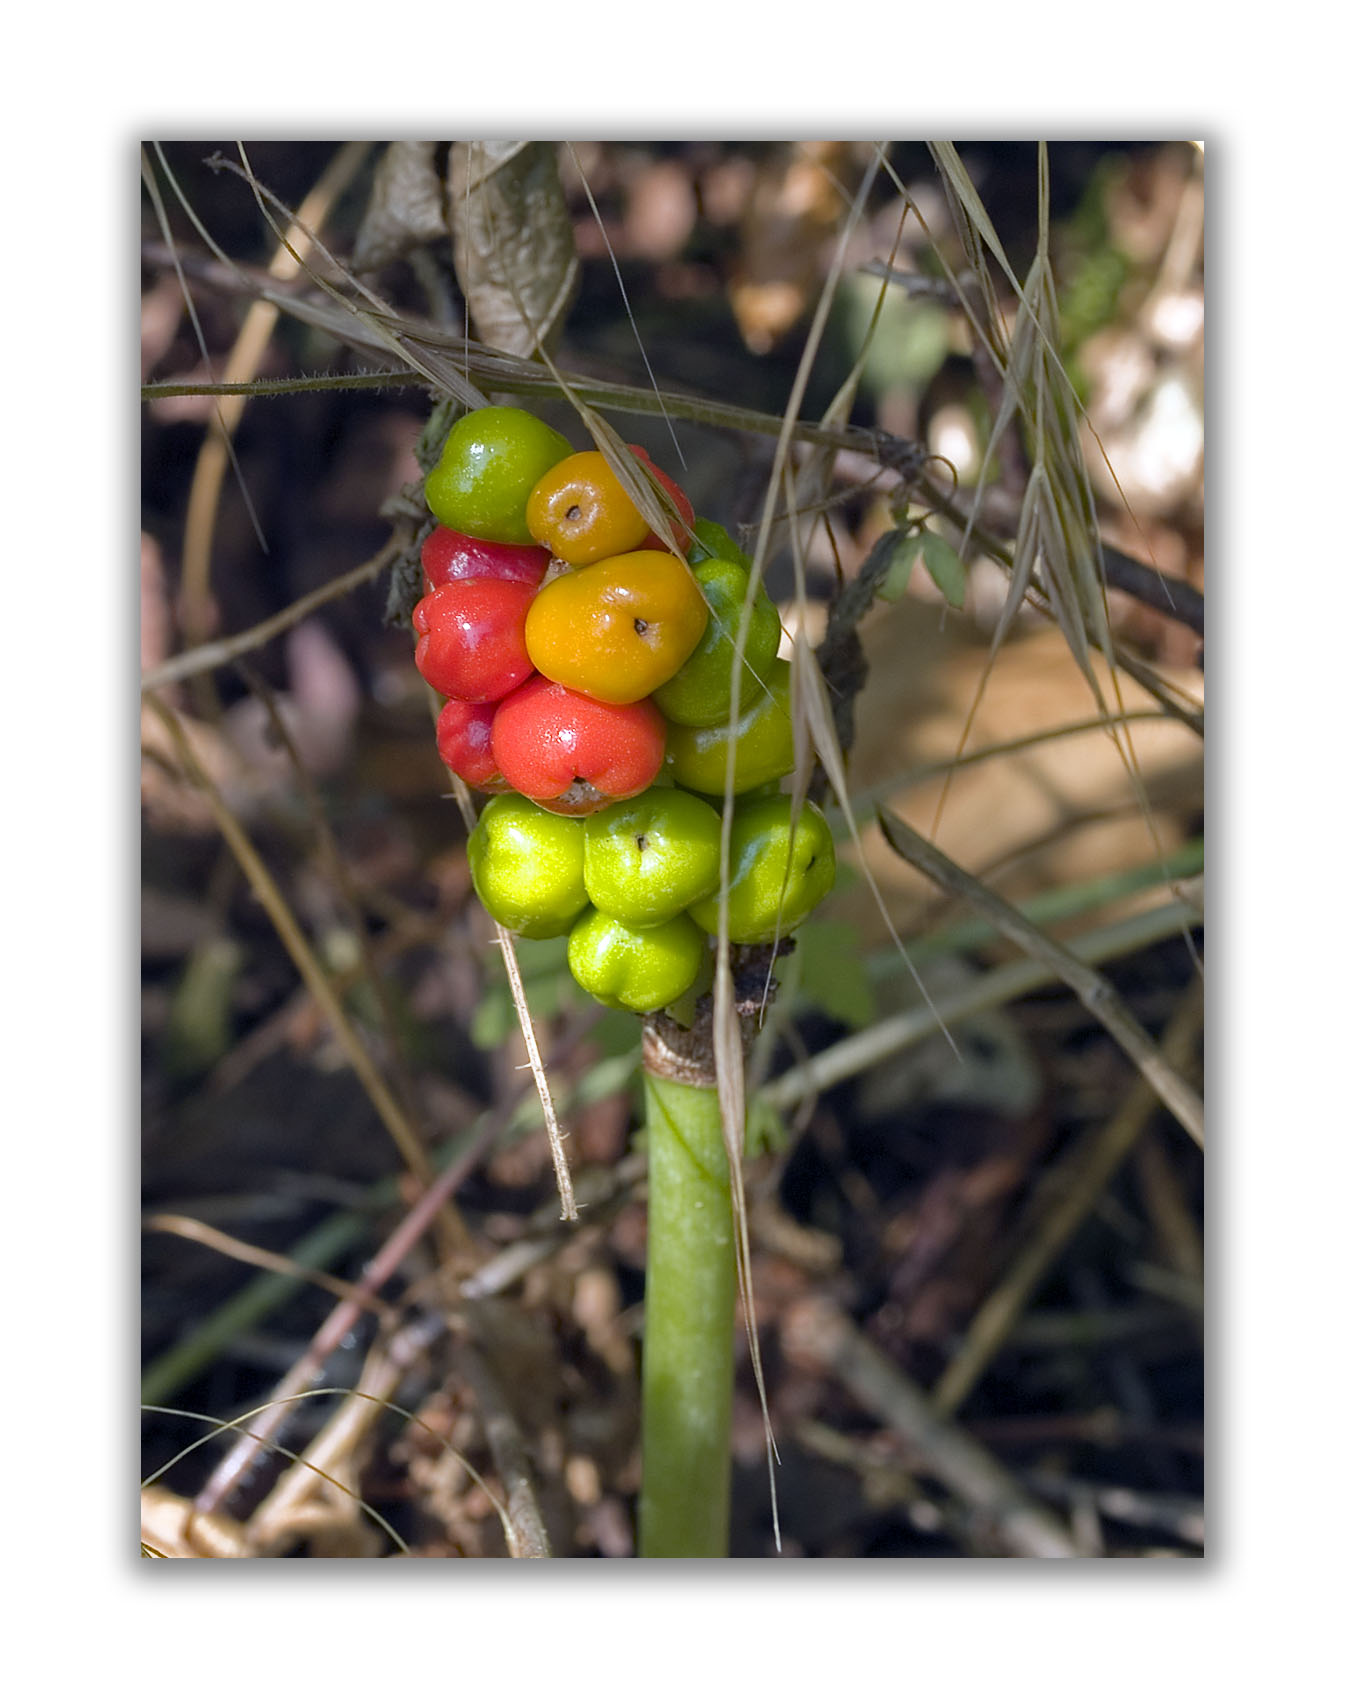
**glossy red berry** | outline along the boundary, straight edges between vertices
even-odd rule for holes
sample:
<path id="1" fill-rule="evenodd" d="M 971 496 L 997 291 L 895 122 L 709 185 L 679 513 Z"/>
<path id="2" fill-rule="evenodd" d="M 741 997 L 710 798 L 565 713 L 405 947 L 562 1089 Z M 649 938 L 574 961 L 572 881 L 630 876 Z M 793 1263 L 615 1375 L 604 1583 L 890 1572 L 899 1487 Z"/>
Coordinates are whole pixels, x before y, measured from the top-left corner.
<path id="1" fill-rule="evenodd" d="M 533 670 L 524 635 L 527 613 L 535 594 L 532 585 L 497 579 L 452 580 L 420 600 L 413 613 L 413 627 L 421 635 L 415 651 L 415 665 L 429 684 L 442 695 L 470 702 L 491 702 L 503 697 L 527 679 Z"/>
<path id="2" fill-rule="evenodd" d="M 547 549 L 539 546 L 498 543 L 464 534 L 440 524 L 431 532 L 422 546 L 421 557 L 427 592 L 453 580 L 484 578 L 504 579 L 539 586 L 552 559 Z"/>
<path id="3" fill-rule="evenodd" d="M 494 702 L 472 703 L 450 698 L 443 706 L 436 724 L 436 743 L 441 760 L 468 785 L 482 792 L 500 792 L 509 788 L 500 773 L 492 748 L 492 728 L 497 706 Z"/>
<path id="4" fill-rule="evenodd" d="M 503 778 L 519 792 L 556 813 L 586 815 L 610 802 L 637 795 L 656 779 L 663 761 L 665 726 L 659 710 L 648 699 L 621 705 L 602 703 L 537 675 L 516 690 L 498 708 L 492 732 L 493 752 Z"/>

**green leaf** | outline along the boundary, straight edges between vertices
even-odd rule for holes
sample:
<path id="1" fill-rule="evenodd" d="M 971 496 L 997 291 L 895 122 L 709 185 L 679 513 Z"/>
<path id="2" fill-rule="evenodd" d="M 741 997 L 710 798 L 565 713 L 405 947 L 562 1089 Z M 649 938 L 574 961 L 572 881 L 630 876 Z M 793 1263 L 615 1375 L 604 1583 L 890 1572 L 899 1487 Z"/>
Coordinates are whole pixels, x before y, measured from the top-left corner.
<path id="1" fill-rule="evenodd" d="M 748 1158 L 778 1153 L 786 1149 L 789 1143 L 789 1132 L 781 1113 L 757 1094 L 749 1102 L 746 1119 L 744 1156 Z"/>
<path id="2" fill-rule="evenodd" d="M 799 995 L 835 1021 L 853 1030 L 870 1025 L 878 1016 L 875 996 L 863 964 L 860 939 L 855 927 L 840 921 L 810 920 L 796 932 Z"/>
<path id="3" fill-rule="evenodd" d="M 932 531 L 921 531 L 908 537 L 895 549 L 891 566 L 877 593 L 880 598 L 892 602 L 900 600 L 907 590 L 912 570 L 917 560 L 922 560 L 932 580 L 950 605 L 956 608 L 962 608 L 966 589 L 966 570 L 956 550 L 940 535 Z"/>
<path id="4" fill-rule="evenodd" d="M 898 601 L 905 594 L 913 567 L 922 550 L 924 539 L 921 533 L 915 533 L 903 540 L 894 551 L 892 562 L 884 579 L 877 592 L 879 598 L 892 602 Z"/>
<path id="5" fill-rule="evenodd" d="M 871 394 L 886 394 L 895 389 L 919 394 L 947 359 L 950 345 L 949 315 L 941 305 L 906 295 L 902 290 L 866 273 L 855 273 L 844 279 L 839 288 L 839 327 L 852 360 L 864 358 L 862 383 Z"/>
<path id="6" fill-rule="evenodd" d="M 960 609 L 963 605 L 966 589 L 966 569 L 958 553 L 944 538 L 933 532 L 926 532 L 922 539 L 922 556 L 927 572 L 950 606 Z"/>

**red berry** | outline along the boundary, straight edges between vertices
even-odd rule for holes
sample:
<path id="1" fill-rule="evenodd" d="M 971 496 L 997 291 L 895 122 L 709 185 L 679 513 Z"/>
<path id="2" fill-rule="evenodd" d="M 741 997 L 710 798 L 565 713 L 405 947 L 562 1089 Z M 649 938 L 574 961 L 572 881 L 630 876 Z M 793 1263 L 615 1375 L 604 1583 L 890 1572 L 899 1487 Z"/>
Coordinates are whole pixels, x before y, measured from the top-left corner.
<path id="1" fill-rule="evenodd" d="M 466 535 L 441 525 L 431 532 L 422 546 L 421 557 L 427 592 L 452 580 L 479 578 L 505 579 L 537 586 L 545 575 L 551 558 L 548 550 L 540 546 L 498 543 Z"/>
<path id="2" fill-rule="evenodd" d="M 607 803 L 636 795 L 653 782 L 662 767 L 665 729 L 661 714 L 649 699 L 621 705 L 602 703 L 539 676 L 519 687 L 498 707 L 492 732 L 492 749 L 502 777 L 511 787 L 556 813 L 588 815 Z"/>
<path id="3" fill-rule="evenodd" d="M 632 443 L 631 452 L 644 461 L 652 474 L 669 496 L 687 525 L 676 528 L 675 535 L 680 548 L 685 551 L 694 539 L 689 529 L 695 521 L 695 511 L 692 502 L 672 478 L 652 461 L 647 451 Z M 654 531 L 648 531 L 643 542 L 635 546 L 640 549 L 667 549 Z"/>
<path id="4" fill-rule="evenodd" d="M 437 750 L 442 761 L 469 786 L 484 792 L 500 792 L 509 788 L 499 771 L 492 749 L 492 727 L 497 707 L 496 703 L 470 703 L 450 698 L 441 710 L 436 727 Z"/>
<path id="5" fill-rule="evenodd" d="M 536 592 L 533 586 L 503 579 L 482 578 L 450 581 L 419 601 L 413 613 L 413 626 L 421 636 L 415 651 L 415 665 L 429 684 L 442 695 L 470 702 L 489 702 L 504 697 L 534 671 L 525 646 L 524 631 L 527 612 Z"/>

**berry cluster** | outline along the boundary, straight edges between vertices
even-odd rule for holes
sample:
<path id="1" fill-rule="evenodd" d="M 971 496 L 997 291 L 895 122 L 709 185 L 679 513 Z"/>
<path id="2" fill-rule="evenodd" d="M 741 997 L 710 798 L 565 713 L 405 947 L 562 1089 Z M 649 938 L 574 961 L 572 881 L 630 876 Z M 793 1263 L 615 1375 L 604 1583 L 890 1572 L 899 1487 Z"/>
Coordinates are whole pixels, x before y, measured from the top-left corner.
<path id="1" fill-rule="evenodd" d="M 778 783 L 793 765 L 788 663 L 778 657 L 781 622 L 769 598 L 759 591 L 749 610 L 737 723 L 729 726 L 733 652 L 748 592 L 750 564 L 719 526 L 701 519 L 676 483 L 632 445 L 678 516 L 675 537 L 688 566 L 656 537 L 600 452 L 580 451 L 539 419 L 518 408 L 488 407 L 458 420 L 424 489 L 437 525 L 421 550 L 426 592 L 413 613 L 417 669 L 445 701 L 436 727 L 439 756 L 468 785 L 491 794 L 468 843 L 476 893 L 496 921 L 528 938 L 568 937 L 568 960 L 576 980 L 599 1001 L 646 1014 L 673 1004 L 710 983 L 707 937 L 718 929 L 721 818 L 731 747 L 736 801 L 730 836 L 729 939 L 738 944 L 766 943 L 793 930 L 832 887 L 836 854 L 823 814 L 808 803 L 797 821 Z"/>

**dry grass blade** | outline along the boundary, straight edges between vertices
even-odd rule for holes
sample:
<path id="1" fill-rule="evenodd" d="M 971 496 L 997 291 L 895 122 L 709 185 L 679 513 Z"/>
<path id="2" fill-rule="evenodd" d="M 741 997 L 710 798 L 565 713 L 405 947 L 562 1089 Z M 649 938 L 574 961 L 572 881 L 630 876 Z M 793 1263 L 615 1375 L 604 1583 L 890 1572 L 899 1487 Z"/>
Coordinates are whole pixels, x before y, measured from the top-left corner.
<path id="1" fill-rule="evenodd" d="M 1006 937 L 1050 969 L 1069 986 L 1130 1057 L 1159 1098 L 1199 1145 L 1204 1143 L 1204 1114 L 1201 1100 L 1131 1014 L 1107 980 L 1067 948 L 1045 934 L 1015 908 L 936 849 L 931 843 L 891 813 L 880 808 L 876 813 L 883 833 L 898 855 L 925 874 L 947 894 L 969 902 Z"/>
<path id="2" fill-rule="evenodd" d="M 564 1141 L 527 1001 L 513 936 L 497 924 L 496 929 L 509 984 L 541 1106 L 555 1174 L 563 1219 L 573 1221 L 579 1219 Z"/>
<path id="3" fill-rule="evenodd" d="M 523 1548 L 529 1538 L 515 1527 L 510 1512 L 471 1463 L 418 1415 L 392 1400 L 394 1390 L 447 1327 L 443 1315 L 435 1312 L 411 1321 L 369 1355 L 358 1386 L 321 1388 L 288 1392 L 227 1420 L 169 1407 L 146 1405 L 143 1410 L 204 1424 L 208 1429 L 140 1483 L 149 1532 L 172 1534 L 172 1556 L 274 1557 L 291 1550 L 298 1541 L 335 1530 L 355 1531 L 361 1514 L 378 1525 L 394 1549 L 409 1557 L 407 1544 L 382 1514 L 359 1494 L 353 1463 L 355 1454 L 384 1414 L 396 1414 L 454 1459 L 485 1496 L 500 1519 L 510 1549 Z M 290 1467 L 244 1524 L 203 1503 L 203 1496 L 189 1503 L 155 1490 L 156 1482 L 192 1453 L 229 1432 L 291 1462 Z M 340 1398 L 341 1404 L 302 1455 L 274 1439 L 274 1429 L 299 1402 L 320 1398 Z M 376 1556 L 366 1543 L 361 1556 Z"/>
<path id="4" fill-rule="evenodd" d="M 990 438 L 992 449 L 1009 430 L 1016 430 L 1030 466 L 1021 504 L 1007 593 L 954 756 L 962 755 L 998 652 L 1025 600 L 1043 598 L 1102 714 L 1116 724 L 1113 738 L 1157 850 L 1160 841 L 1128 726 L 1121 717 L 1122 697 L 1108 615 L 1102 545 L 1095 503 L 1079 437 L 1088 417 L 1061 361 L 1059 315 L 1049 247 L 1048 153 L 1045 143 L 1038 147 L 1038 248 L 1022 287 L 1017 280 L 977 192 L 951 143 L 929 144 L 946 188 L 960 235 L 982 294 L 969 319 L 1003 382 L 1003 395 Z M 983 248 L 996 258 L 1020 306 L 1007 346 L 999 333 L 997 299 L 985 264 Z M 965 557 L 973 539 L 991 457 L 989 450 L 964 522 L 961 551 Z M 1100 652 L 1111 684 L 1113 703 L 1109 705 L 1094 669 L 1092 650 Z M 954 772 L 951 768 L 934 818 L 937 830 Z M 1128 662 L 1127 670 L 1143 684 L 1142 672 Z"/>
<path id="5" fill-rule="evenodd" d="M 553 1556 L 525 1443 L 509 1399 L 488 1358 L 487 1352 L 468 1340 L 459 1344 L 458 1359 L 478 1401 L 485 1437 L 505 1492 L 504 1525 L 511 1558 L 544 1559 Z M 482 1326 L 486 1308 L 472 1305 L 468 1319 Z"/>
<path id="6" fill-rule="evenodd" d="M 513 935 L 496 922 L 495 932 L 506 970 L 507 979 L 542 1111 L 564 1220 L 579 1220 L 564 1141 L 526 996 Z M 468 788 L 458 775 L 449 770 L 455 799 L 470 834 L 476 823 L 476 812 Z"/>
<path id="7" fill-rule="evenodd" d="M 387 984 L 377 961 L 362 906 L 339 845 L 327 817 L 320 794 L 278 706 L 274 692 L 251 667 L 241 662 L 236 663 L 238 672 L 263 707 L 276 745 L 286 751 L 313 829 L 316 845 L 335 893 L 339 892 L 354 939 L 360 975 L 371 993 L 379 1016 L 389 1078 L 402 1103 L 410 1109 L 415 1105 L 416 1097 Z"/>
<path id="8" fill-rule="evenodd" d="M 892 938 L 912 974 L 913 981 L 955 1055 L 959 1054 L 956 1043 L 939 1014 L 938 1009 L 907 953 L 906 947 L 893 923 L 861 844 L 860 829 L 847 785 L 844 760 L 823 676 L 816 656 L 807 645 L 797 645 L 791 673 L 792 715 L 798 740 L 798 727 L 805 725 L 859 855 L 862 872 Z M 794 798 L 796 811 L 800 807 L 805 788 L 799 782 L 801 773 L 811 770 L 811 761 L 805 768 L 797 759 Z"/>
<path id="9" fill-rule="evenodd" d="M 283 1553 L 302 1540 L 317 1535 L 329 1541 L 335 1535 L 342 1539 L 343 1556 L 377 1556 L 377 1550 L 358 1540 L 362 1532 L 355 1512 L 365 1510 L 390 1534 L 390 1526 L 359 1495 L 360 1461 L 377 1422 L 387 1412 L 395 1412 L 417 1428 L 425 1427 L 415 1415 L 392 1401 L 403 1379 L 444 1331 L 444 1318 L 436 1313 L 414 1319 L 368 1354 L 357 1386 L 348 1392 L 301 1455 L 249 1517 L 245 1528 L 258 1554 Z M 405 1544 L 395 1533 L 391 1536 L 400 1551 L 408 1552 Z M 499 1501 L 489 1495 L 499 1513 Z"/>
<path id="10" fill-rule="evenodd" d="M 994 226 L 952 142 L 936 140 L 929 143 L 929 149 L 946 187 L 946 196 L 965 252 L 973 269 L 984 302 L 994 309 L 995 293 L 982 250 L 983 246 L 990 251 L 1006 274 L 1012 276 L 1012 271 Z M 986 320 L 988 325 L 996 325 L 998 317 L 993 310 Z"/>
<path id="11" fill-rule="evenodd" d="M 376 346 L 393 349 L 410 367 L 454 399 L 469 407 L 485 406 L 487 398 L 461 375 L 453 363 L 437 353 L 419 354 L 397 327 L 397 314 L 336 261 L 301 220 L 288 213 L 281 202 L 254 177 L 244 158 L 243 166 L 218 158 L 212 162 L 237 173 L 251 186 L 264 213 L 298 266 L 366 330 Z M 574 1197 L 559 1126 L 527 1006 L 512 940 L 501 931 L 500 944 L 541 1101 L 555 1166 L 564 1216 L 569 1220 L 575 1217 Z M 319 274 L 295 248 L 290 234 L 299 231 L 310 249 L 318 252 L 333 272 L 342 275 L 369 302 L 372 312 L 356 305 Z M 420 1150 L 395 1103 L 375 1074 L 378 1096 L 375 1101 L 396 1139 L 407 1151 Z M 196 664 L 181 656 L 157 671 L 160 677 L 180 677 L 200 666 L 202 653 L 198 651 Z M 207 666 L 232 655 L 237 645 L 248 641 L 248 635 L 212 648 Z M 455 795 L 470 830 L 475 816 L 465 787 L 455 782 Z M 330 1016 L 333 1009 L 356 1045 L 360 1044 L 334 997 L 319 1000 Z M 406 539 L 398 537 L 375 559 L 380 566 L 402 554 Z M 278 621 L 288 625 L 296 616 L 293 608 L 266 625 L 266 636 L 274 635 Z M 270 204 L 287 216 L 289 231 L 281 232 L 267 208 Z M 429 1172 L 422 1155 L 413 1171 L 428 1183 Z M 449 1205 L 460 1239 L 463 1231 L 456 1212 Z M 520 304 L 521 321 L 528 320 L 528 306 Z M 292 940 L 296 947 L 306 949 L 301 938 Z M 257 862 L 258 875 L 265 877 L 265 869 Z M 361 580 L 367 569 L 356 569 Z M 374 1067 L 364 1056 L 369 1072 Z M 365 1083 L 374 1096 L 369 1079 Z"/>
<path id="12" fill-rule="evenodd" d="M 728 941 L 729 848 L 734 809 L 736 741 L 730 738 L 724 786 L 717 927 L 718 943 L 713 1006 L 713 1035 L 717 1082 L 739 1241 L 739 1279 L 744 1298 L 747 1337 L 766 1430 L 770 1487 L 778 1548 L 780 1539 L 773 1463 L 774 1443 L 765 1389 L 752 1288 L 742 1157 L 746 1120 L 746 1093 L 742 1030 L 735 1007 Z M 777 504 L 784 494 L 788 498 L 786 470 L 791 451 L 792 429 L 800 414 L 804 394 L 843 267 L 847 245 L 878 170 L 881 153 L 875 153 L 851 210 L 815 311 L 778 436 L 732 661 L 729 724 L 738 726 L 747 631 L 747 612 L 760 588 Z M 809 696 L 803 719 L 816 749 L 825 745 L 836 757 L 836 768 L 844 789 L 839 750 L 830 715 L 816 712 L 817 696 Z M 795 761 L 795 808 L 799 807 L 813 769 L 796 720 L 796 756 L 804 752 L 806 759 Z M 795 570 L 801 605 L 803 600 L 803 563 L 796 553 Z M 798 661 L 792 671 L 792 707 Z"/>
<path id="13" fill-rule="evenodd" d="M 311 612 L 376 578 L 402 556 L 409 545 L 411 534 L 399 527 L 386 545 L 367 561 L 289 605 L 279 613 L 242 632 L 200 646 L 173 657 L 142 676 L 141 692 L 152 692 L 179 681 L 231 663 L 265 645 L 306 618 Z"/>
<path id="14" fill-rule="evenodd" d="M 277 1401 L 269 1402 L 226 1421 L 195 1412 L 154 1405 L 141 1406 L 143 1411 L 187 1419 L 208 1425 L 207 1432 L 186 1446 L 141 1482 L 142 1494 L 187 1457 L 219 1436 L 235 1431 L 248 1434 L 247 1425 L 255 1419 L 270 1414 Z M 361 1511 L 377 1523 L 393 1544 L 405 1554 L 408 1550 L 406 1544 L 387 1520 L 361 1497 L 352 1485 L 327 1472 L 316 1462 L 295 1452 L 271 1437 L 262 1442 L 268 1451 L 289 1459 L 292 1465 L 307 1473 L 313 1484 L 323 1483 L 331 1490 L 336 1503 L 347 1502 L 352 1512 Z M 327 1388 L 294 1395 L 280 1403 L 291 1405 L 298 1399 L 342 1395 L 349 1399 L 364 1397 L 355 1390 Z M 266 1556 L 259 1548 L 256 1531 L 250 1525 L 243 1525 L 249 1550 L 244 1556 Z M 200 1517 L 219 1520 L 218 1510 L 203 1512 L 198 1504 L 193 1509 L 185 1534 L 190 1539 L 190 1524 Z M 398 1409 L 385 1401 L 377 1401 L 378 1408 Z M 416 1421 L 412 1412 L 401 1412 L 404 1416 Z M 282 1481 L 291 1480 L 293 1472 L 288 1472 Z"/>
<path id="15" fill-rule="evenodd" d="M 971 320 L 1003 382 L 1003 394 L 964 528 L 962 551 L 969 549 L 993 452 L 1008 430 L 1020 431 L 1031 467 L 1023 497 L 1008 592 L 988 649 L 987 672 L 1034 582 L 1040 583 L 1077 663 L 1102 711 L 1108 712 L 1093 670 L 1089 645 L 1097 644 L 1111 669 L 1115 666 L 1103 592 L 1101 543 L 1077 428 L 1084 412 L 1057 355 L 1059 323 L 1047 241 L 1049 228 L 1045 145 L 1039 153 L 1039 247 L 1022 287 L 1016 279 L 979 197 L 954 149 L 947 143 L 931 143 L 968 256 L 973 263 L 982 294 Z M 1000 342 L 997 299 L 983 260 L 983 244 L 995 257 L 1018 298 L 1020 308 L 1007 347 Z M 967 716 L 967 735 L 981 695 L 980 688 Z"/>
<path id="16" fill-rule="evenodd" d="M 183 299 L 207 372 L 210 368 L 208 347 L 182 261 L 176 245 L 158 184 L 142 148 L 141 163 L 142 180 L 150 198 Z M 219 430 L 217 438 L 234 470 L 241 496 L 260 547 L 265 551 L 266 543 L 256 511 L 239 466 L 233 444 L 232 431 L 226 427 L 223 403 L 217 401 L 214 418 Z M 155 152 L 173 190 L 195 225 L 205 235 L 190 204 L 182 193 L 164 158 L 162 147 L 156 144 Z"/>
<path id="17" fill-rule="evenodd" d="M 557 323 L 545 324 L 538 317 L 537 302 L 529 298 L 528 267 L 533 255 L 526 244 L 516 257 L 516 264 L 503 267 L 498 281 L 512 311 L 513 321 L 532 344 L 532 349 L 553 380 L 554 387 L 570 403 L 648 525 L 673 554 L 685 562 L 676 527 L 680 518 L 668 494 L 607 422 L 581 395 L 567 377 L 557 368 L 546 346 L 547 333 Z M 480 212 L 480 229 L 474 226 L 473 237 L 488 252 L 496 242 L 505 242 L 509 231 L 498 229 L 497 209 L 488 196 Z"/>
<path id="18" fill-rule="evenodd" d="M 378 1252 L 366 1265 L 354 1295 L 341 1299 L 275 1389 L 271 1403 L 220 1464 L 197 1496 L 197 1507 L 204 1512 L 218 1511 L 251 1467 L 258 1449 L 284 1418 L 288 1401 L 307 1391 L 327 1360 L 358 1320 L 361 1306 L 354 1301 L 360 1295 L 374 1292 L 393 1276 L 478 1157 L 495 1130 L 489 1125 L 480 1139 L 472 1143 L 456 1163 L 439 1175 L 429 1189 L 414 1203 Z"/>
<path id="19" fill-rule="evenodd" d="M 303 1266 L 289 1257 L 254 1246 L 196 1219 L 172 1213 L 157 1213 L 144 1220 L 144 1231 L 174 1234 L 208 1247 L 245 1264 L 316 1285 L 339 1299 L 347 1299 L 361 1308 L 373 1310 L 387 1323 L 395 1314 L 393 1308 L 375 1296 L 322 1270 Z"/>
<path id="20" fill-rule="evenodd" d="M 686 461 L 664 402 L 663 392 L 655 377 L 626 289 L 620 266 L 610 241 L 589 181 L 572 144 L 566 143 L 570 159 L 582 185 L 593 217 L 602 237 L 609 257 L 628 321 L 631 325 L 642 362 L 649 380 L 650 390 L 658 406 L 682 465 L 686 467 Z"/>
<path id="21" fill-rule="evenodd" d="M 436 388 L 469 409 L 487 405 L 487 398 L 462 375 L 455 363 L 436 354 L 414 348 L 398 327 L 399 316 L 390 306 L 357 279 L 327 250 L 315 233 L 303 226 L 294 214 L 243 165 L 216 155 L 207 163 L 237 173 L 252 189 L 264 214 L 283 245 L 291 251 L 306 276 L 365 328 L 375 346 L 394 352 Z M 298 226 L 312 250 L 316 252 L 335 275 L 344 276 L 369 303 L 365 307 L 345 295 L 293 248 L 285 231 Z M 285 221 L 284 230 L 269 211 L 273 206 Z"/>
<path id="22" fill-rule="evenodd" d="M 764 1104 L 784 1110 L 808 1101 L 844 1081 L 852 1079 L 921 1043 L 939 1030 L 935 1013 L 923 1005 L 890 1016 L 842 1039 L 766 1083 L 760 1092 Z M 1162 905 L 1094 930 L 1074 941 L 1075 954 L 1086 963 L 1107 961 L 1143 949 L 1187 931 L 1200 917 L 1200 910 L 1186 899 Z M 1058 980 L 1057 972 L 1034 959 L 1023 959 L 993 967 L 964 987 L 939 999 L 938 1018 L 951 1026 L 968 1017 L 999 1009 Z"/>
<path id="23" fill-rule="evenodd" d="M 877 147 L 856 196 L 816 309 L 781 426 L 736 644 L 731 685 L 731 722 L 737 723 L 748 609 L 761 582 L 778 496 L 785 495 L 792 548 L 796 601 L 801 608 L 807 601 L 804 571 L 805 547 L 799 531 L 799 516 L 788 471 L 789 452 L 804 393 L 845 261 L 849 237 L 859 220 L 870 189 L 884 161 L 884 150 Z M 791 716 L 795 739 L 792 803 L 796 817 L 811 784 L 815 756 L 822 766 L 859 855 L 862 873 L 891 938 L 905 957 L 906 952 L 864 853 L 847 783 L 844 755 L 818 659 L 807 643 L 795 643 L 791 671 Z M 727 923 L 728 843 L 732 820 L 732 796 L 728 796 L 723 817 L 720 914 L 722 947 Z M 731 742 L 725 790 L 732 793 L 736 750 Z M 914 968 L 914 980 L 938 1022 L 935 1006 Z M 854 371 L 837 400 L 839 406 L 855 378 Z M 956 1055 L 957 1048 L 941 1021 L 940 1026 Z"/>

